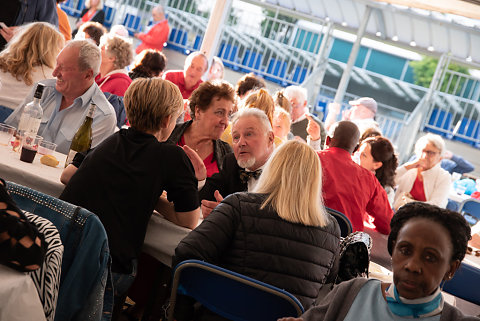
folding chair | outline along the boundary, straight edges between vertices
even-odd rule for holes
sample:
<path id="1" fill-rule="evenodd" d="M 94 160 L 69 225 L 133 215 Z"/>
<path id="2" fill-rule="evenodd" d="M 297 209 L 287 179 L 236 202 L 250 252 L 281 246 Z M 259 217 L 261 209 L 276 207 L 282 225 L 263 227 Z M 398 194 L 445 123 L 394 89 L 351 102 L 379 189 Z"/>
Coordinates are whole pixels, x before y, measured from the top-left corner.
<path id="1" fill-rule="evenodd" d="M 458 212 L 462 214 L 470 225 L 475 225 L 480 219 L 480 201 L 476 199 L 470 198 L 471 199 L 464 200 L 460 205 Z"/>
<path id="2" fill-rule="evenodd" d="M 198 260 L 187 260 L 175 266 L 168 320 L 173 321 L 177 294 L 181 294 L 192 297 L 212 312 L 234 321 L 253 321 L 260 320 L 264 321 L 275 320 L 281 317 L 299 317 L 304 311 L 302 305 L 293 295 L 283 290 L 229 270 Z"/>
<path id="3" fill-rule="evenodd" d="M 340 212 L 336 210 L 326 207 L 328 213 L 334 217 L 337 221 L 340 227 L 341 235 L 341 237 L 345 237 L 350 234 L 353 230 L 352 225 L 350 221 L 347 216 Z"/>
<path id="4" fill-rule="evenodd" d="M 443 291 L 447 292 L 457 297 L 475 304 L 480 306 L 480 292 L 478 288 L 475 284 L 479 285 L 480 279 L 480 269 L 477 268 L 462 262 L 459 268 L 452 279 L 444 283 Z"/>

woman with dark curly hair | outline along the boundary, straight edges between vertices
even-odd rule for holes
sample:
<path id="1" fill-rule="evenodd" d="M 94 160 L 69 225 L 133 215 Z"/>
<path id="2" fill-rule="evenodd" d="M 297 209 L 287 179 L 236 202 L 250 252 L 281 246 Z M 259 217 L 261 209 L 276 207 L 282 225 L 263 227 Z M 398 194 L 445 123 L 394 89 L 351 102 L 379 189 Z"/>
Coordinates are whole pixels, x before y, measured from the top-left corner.
<path id="1" fill-rule="evenodd" d="M 164 70 L 166 65 L 167 59 L 163 53 L 157 50 L 153 49 L 146 49 L 136 56 L 135 60 L 134 67 L 129 73 L 129 77 L 133 80 L 140 77 L 145 78 L 160 77 Z"/>
<path id="2" fill-rule="evenodd" d="M 395 172 L 398 165 L 398 161 L 391 143 L 387 138 L 380 136 L 375 137 L 371 137 L 364 140 L 360 146 L 359 151 L 359 161 L 361 166 L 373 172 L 380 183 L 387 193 L 390 204 L 393 205 L 395 178 Z"/>
<path id="3" fill-rule="evenodd" d="M 225 155 L 232 152 L 230 145 L 219 138 L 228 126 L 228 120 L 234 105 L 234 89 L 228 82 L 217 80 L 204 82 L 193 92 L 189 100 L 190 113 L 192 120 L 177 125 L 171 135 L 169 141 L 180 146 L 187 145 L 194 150 L 204 162 L 207 172 L 207 177 L 219 172 Z"/>
<path id="4" fill-rule="evenodd" d="M 444 301 L 441 291 L 441 284 L 452 279 L 465 255 L 471 234 L 470 227 L 461 214 L 422 202 L 412 202 L 401 207 L 393 217 L 390 224 L 391 232 L 388 238 L 388 250 L 392 257 L 393 283 L 384 283 L 378 280 L 358 278 L 340 284 L 317 306 L 304 313 L 300 319 L 289 318 L 279 319 L 283 321 L 306 320 L 322 320 L 326 321 L 337 320 L 407 320 L 414 318 L 421 320 L 480 320 L 479 318 L 463 315 L 461 311 Z"/>

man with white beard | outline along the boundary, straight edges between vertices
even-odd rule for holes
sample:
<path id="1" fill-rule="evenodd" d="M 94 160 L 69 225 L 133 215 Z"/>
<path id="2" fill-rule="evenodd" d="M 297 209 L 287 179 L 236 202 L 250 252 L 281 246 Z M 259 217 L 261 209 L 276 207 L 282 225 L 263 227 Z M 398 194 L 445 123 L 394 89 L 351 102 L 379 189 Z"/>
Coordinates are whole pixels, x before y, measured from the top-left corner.
<path id="1" fill-rule="evenodd" d="M 232 122 L 233 153 L 226 155 L 223 164 L 222 170 L 207 179 L 205 185 L 199 192 L 202 211 L 204 218 L 208 216 L 213 209 L 227 196 L 232 193 L 246 191 L 251 192 L 254 188 L 263 167 L 274 150 L 274 136 L 271 125 L 265 113 L 258 109 L 252 108 L 242 110 L 236 114 Z"/>

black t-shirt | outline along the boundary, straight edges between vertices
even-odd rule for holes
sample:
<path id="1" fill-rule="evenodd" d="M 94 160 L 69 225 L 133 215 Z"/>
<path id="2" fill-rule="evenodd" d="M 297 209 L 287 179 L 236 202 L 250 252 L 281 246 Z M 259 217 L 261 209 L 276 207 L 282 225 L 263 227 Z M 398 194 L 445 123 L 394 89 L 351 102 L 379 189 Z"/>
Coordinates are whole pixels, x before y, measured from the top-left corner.
<path id="1" fill-rule="evenodd" d="M 64 200 L 87 209 L 98 215 L 107 232 L 112 260 L 112 271 L 122 273 L 131 273 L 131 260 L 137 257 L 141 249 L 144 239 L 148 222 L 156 204 L 163 190 L 167 190 L 168 200 L 174 203 L 175 211 L 184 212 L 195 210 L 199 205 L 197 186 L 197 182 L 192 164 L 184 152 L 180 147 L 166 143 L 159 143 L 154 136 L 130 128 L 121 130 L 108 138 L 88 154 L 75 174 L 74 174 L 60 197 Z"/>

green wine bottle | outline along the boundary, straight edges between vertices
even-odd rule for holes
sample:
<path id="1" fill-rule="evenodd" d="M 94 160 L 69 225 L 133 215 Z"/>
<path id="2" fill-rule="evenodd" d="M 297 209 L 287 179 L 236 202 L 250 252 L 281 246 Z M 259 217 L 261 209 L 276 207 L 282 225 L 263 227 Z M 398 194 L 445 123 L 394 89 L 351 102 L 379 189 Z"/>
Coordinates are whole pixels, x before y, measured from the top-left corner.
<path id="1" fill-rule="evenodd" d="M 92 101 L 90 108 L 84 121 L 74 136 L 71 144 L 69 152 L 66 159 L 65 166 L 66 168 L 71 162 L 72 164 L 73 159 L 77 152 L 85 152 L 91 148 L 92 140 L 92 127 L 93 117 L 96 107 L 96 106 Z"/>

